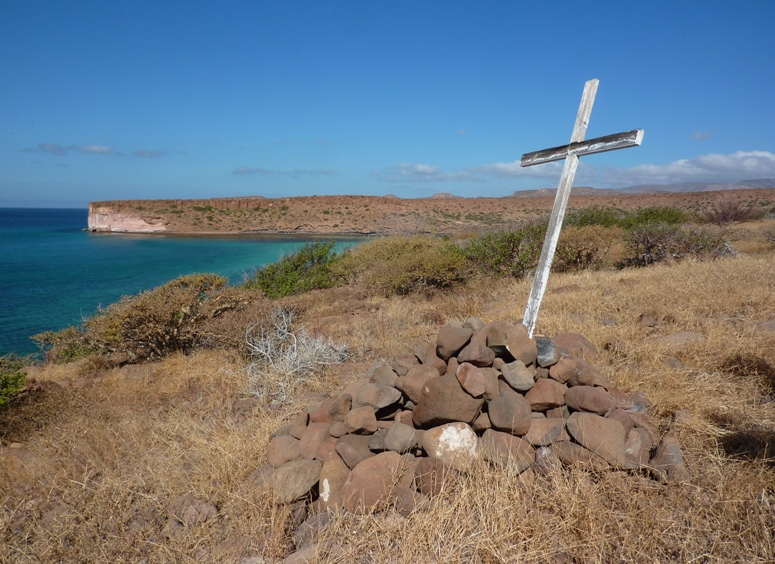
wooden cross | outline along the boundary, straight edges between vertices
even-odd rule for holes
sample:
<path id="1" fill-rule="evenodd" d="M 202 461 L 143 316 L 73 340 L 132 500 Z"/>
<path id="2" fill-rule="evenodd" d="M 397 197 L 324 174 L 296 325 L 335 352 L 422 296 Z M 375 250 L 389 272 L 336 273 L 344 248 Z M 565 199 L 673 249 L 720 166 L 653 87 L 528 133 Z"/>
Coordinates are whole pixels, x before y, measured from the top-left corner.
<path id="1" fill-rule="evenodd" d="M 639 129 L 584 141 L 589 120 L 599 82 L 598 78 L 586 81 L 570 144 L 525 154 L 521 157 L 521 166 L 525 167 L 565 159 L 564 166 L 552 211 L 550 216 L 548 228 L 534 279 L 523 322 L 528 329 L 528 334 L 532 337 L 535 327 L 537 316 L 546 286 L 573 181 L 578 165 L 580 156 L 641 145 L 644 131 Z"/>

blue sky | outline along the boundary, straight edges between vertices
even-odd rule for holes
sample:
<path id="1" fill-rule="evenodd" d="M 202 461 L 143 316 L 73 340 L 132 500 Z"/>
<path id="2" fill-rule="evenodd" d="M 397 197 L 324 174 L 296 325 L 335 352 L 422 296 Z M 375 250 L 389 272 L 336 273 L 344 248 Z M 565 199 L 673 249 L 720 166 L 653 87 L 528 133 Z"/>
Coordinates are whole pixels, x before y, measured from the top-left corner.
<path id="1" fill-rule="evenodd" d="M 560 163 L 519 169 L 520 154 L 568 142 L 585 80 L 598 77 L 600 84 L 587 138 L 638 128 L 646 129 L 642 147 L 584 157 L 575 184 L 610 187 L 649 183 L 705 181 L 734 182 L 745 179 L 775 177 L 775 1 L 567 2 L 275 1 L 271 2 L 71 1 L 0 0 L 0 206 L 84 206 L 91 200 L 150 198 L 194 198 L 249 195 L 273 197 L 319 194 L 365 194 L 425 197 L 442 191 L 467 196 L 507 196 L 517 190 L 556 186 Z"/>

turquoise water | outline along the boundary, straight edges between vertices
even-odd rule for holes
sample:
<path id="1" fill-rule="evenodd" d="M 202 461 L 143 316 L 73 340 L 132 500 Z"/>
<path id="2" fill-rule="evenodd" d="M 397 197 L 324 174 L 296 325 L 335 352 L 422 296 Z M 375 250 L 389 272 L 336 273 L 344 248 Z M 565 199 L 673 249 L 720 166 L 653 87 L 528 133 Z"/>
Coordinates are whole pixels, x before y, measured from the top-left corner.
<path id="1" fill-rule="evenodd" d="M 277 236 L 244 236 L 194 237 L 92 233 L 83 230 L 87 223 L 87 210 L 61 209 L 24 209 L 0 208 L 0 355 L 10 353 L 27 354 L 37 352 L 36 344 L 28 337 L 43 331 L 59 329 L 76 324 L 97 311 L 99 307 L 118 301 L 121 297 L 155 287 L 184 274 L 212 272 L 229 277 L 231 283 L 238 283 L 256 267 L 272 262 L 314 239 Z M 360 239 L 336 239 L 340 248 L 359 243 Z"/>

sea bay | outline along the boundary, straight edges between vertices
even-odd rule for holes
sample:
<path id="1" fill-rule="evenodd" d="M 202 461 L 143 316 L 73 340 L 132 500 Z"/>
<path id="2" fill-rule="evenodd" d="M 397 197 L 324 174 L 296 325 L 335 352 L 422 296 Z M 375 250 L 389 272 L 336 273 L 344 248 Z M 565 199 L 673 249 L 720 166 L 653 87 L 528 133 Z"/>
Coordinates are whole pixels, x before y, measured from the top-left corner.
<path id="1" fill-rule="evenodd" d="M 29 338 L 35 334 L 74 325 L 125 295 L 131 295 L 157 286 L 182 275 L 201 272 L 213 272 L 228 277 L 231 283 L 237 283 L 256 268 L 275 261 L 306 243 L 321 238 L 259 235 L 199 236 L 145 235 L 86 232 L 87 209 L 0 208 L 0 355 L 9 353 L 28 354 L 37 352 L 37 345 Z M 362 239 L 336 238 L 338 249 L 357 244 Z"/>

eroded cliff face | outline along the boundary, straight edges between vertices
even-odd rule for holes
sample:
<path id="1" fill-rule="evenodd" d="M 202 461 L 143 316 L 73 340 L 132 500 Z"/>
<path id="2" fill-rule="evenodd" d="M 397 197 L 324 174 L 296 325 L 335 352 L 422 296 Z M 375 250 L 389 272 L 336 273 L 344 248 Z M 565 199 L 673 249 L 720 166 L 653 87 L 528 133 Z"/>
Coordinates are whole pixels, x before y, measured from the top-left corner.
<path id="1" fill-rule="evenodd" d="M 166 231 L 165 222 L 163 218 L 144 218 L 137 215 L 118 211 L 106 206 L 95 206 L 90 204 L 88 218 L 88 230 L 94 232 L 114 232 L 137 233 L 158 233 Z"/>

